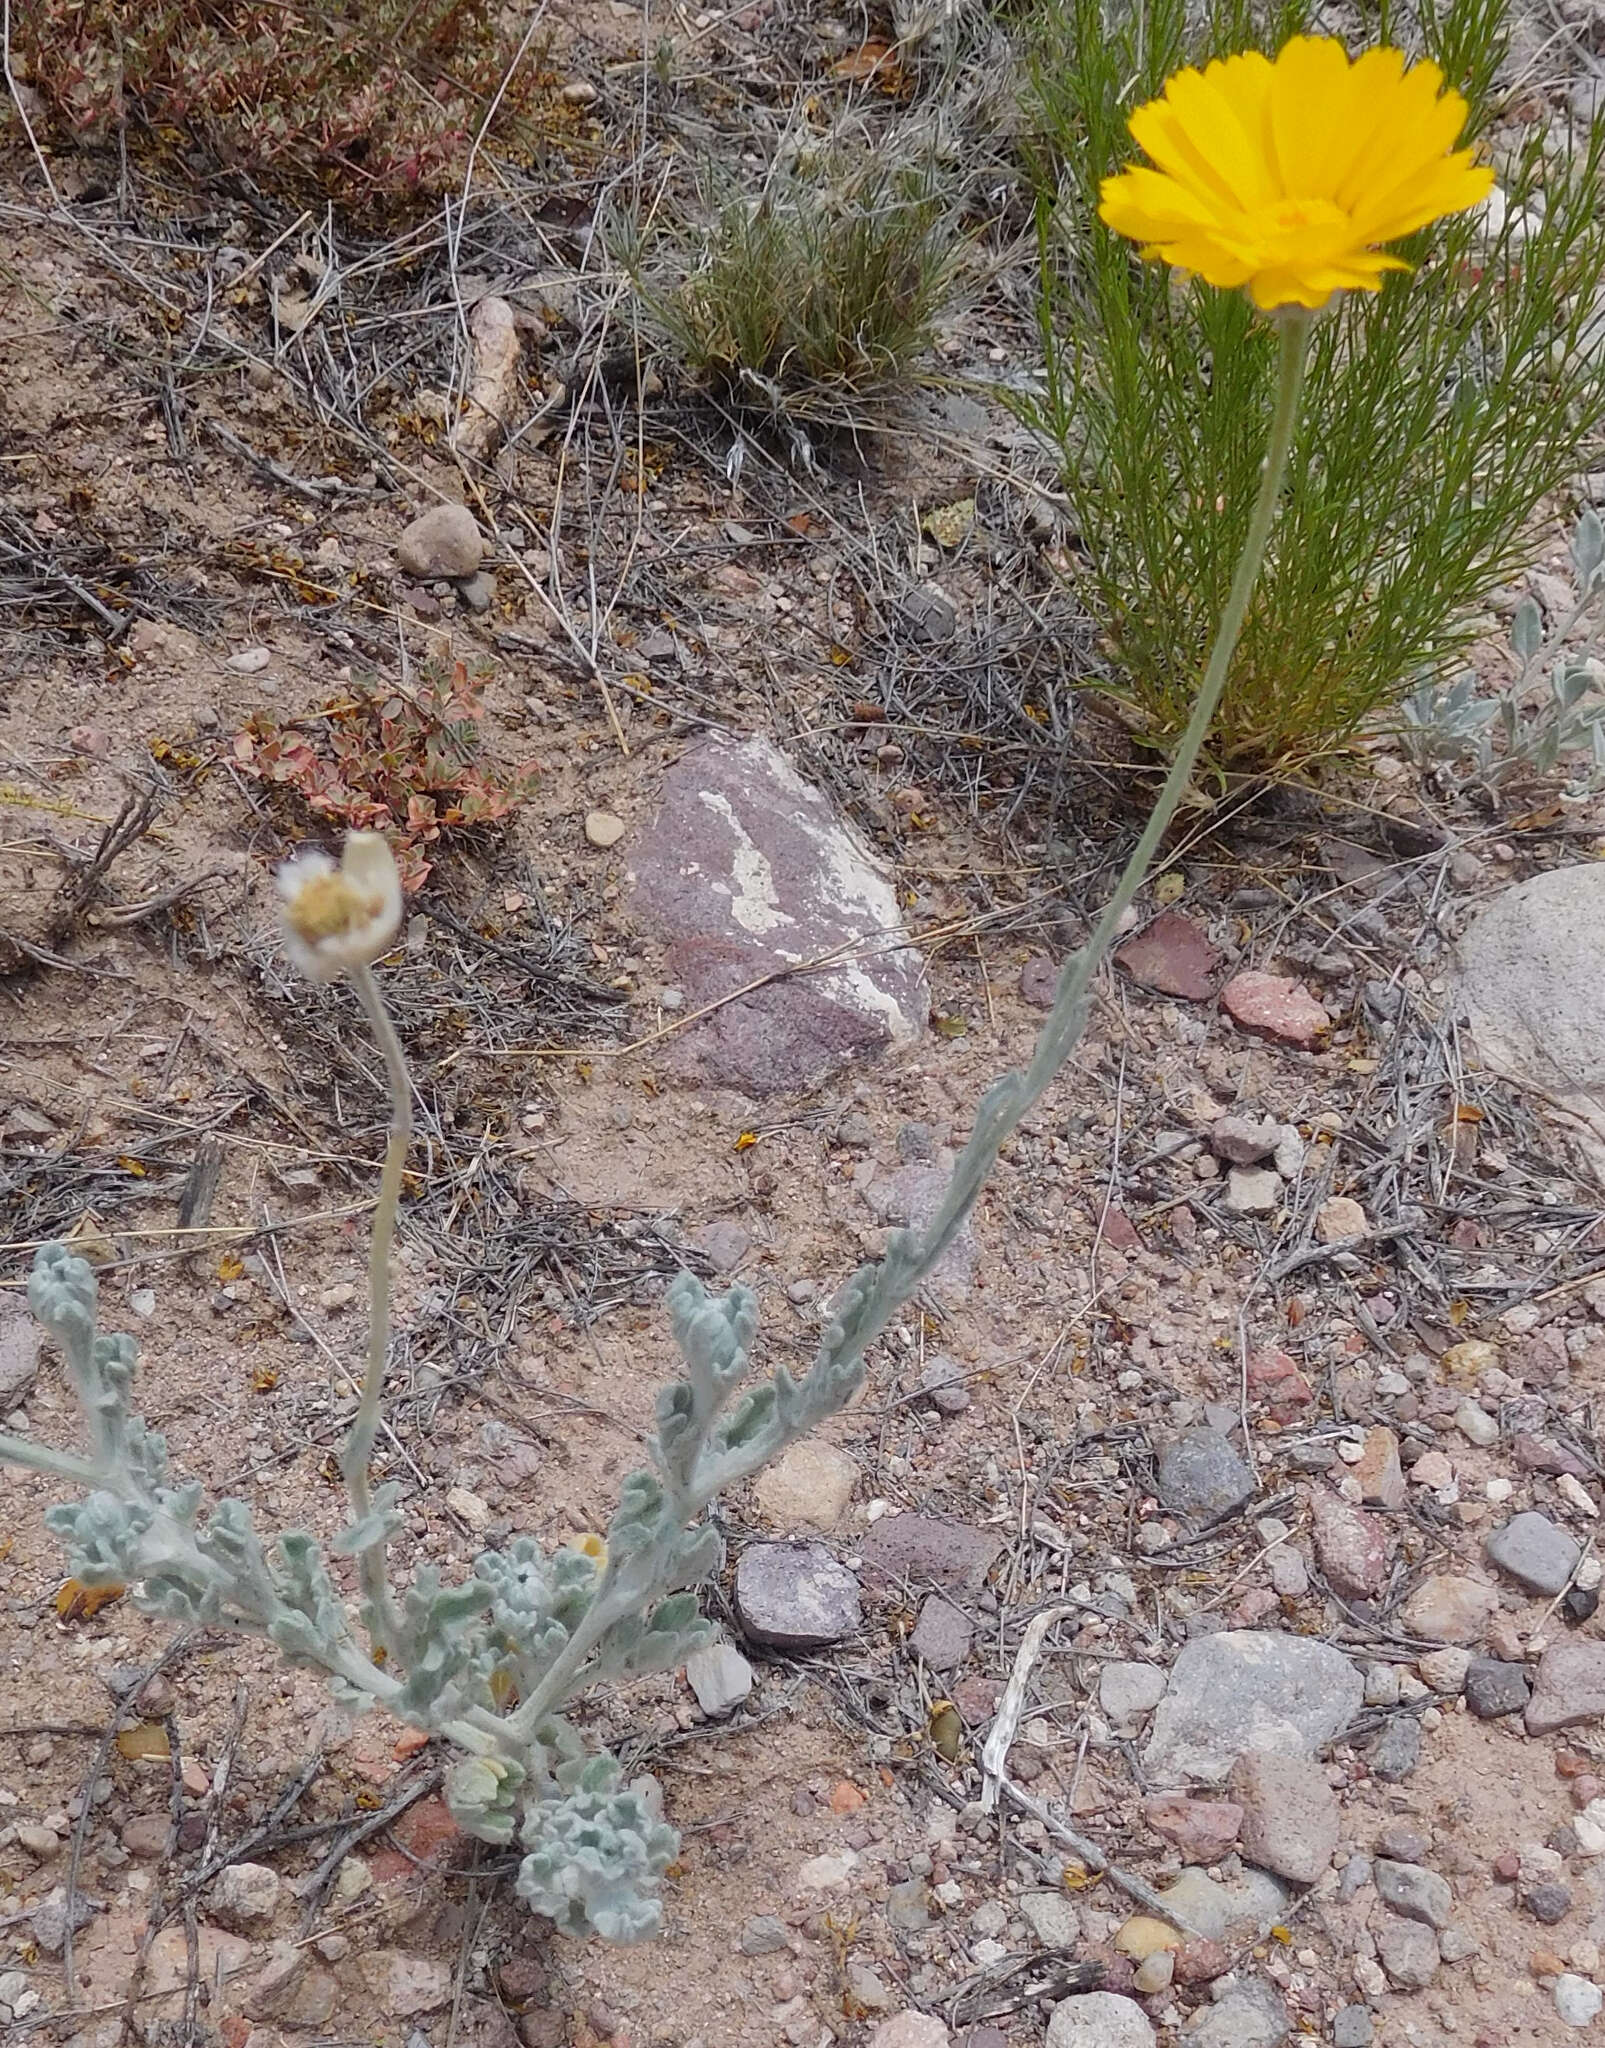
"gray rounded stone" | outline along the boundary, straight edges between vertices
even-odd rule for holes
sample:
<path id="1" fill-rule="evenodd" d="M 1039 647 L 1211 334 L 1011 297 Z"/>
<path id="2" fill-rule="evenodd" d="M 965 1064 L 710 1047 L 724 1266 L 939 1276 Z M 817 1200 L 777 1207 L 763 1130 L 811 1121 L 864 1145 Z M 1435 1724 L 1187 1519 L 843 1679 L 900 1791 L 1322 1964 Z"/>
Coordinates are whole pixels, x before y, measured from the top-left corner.
<path id="1" fill-rule="evenodd" d="M 1366 1759 L 1372 1776 L 1385 1783 L 1399 1783 L 1411 1776 L 1421 1761 L 1422 1733 L 1419 1719 L 1412 1713 L 1392 1716 L 1367 1753 Z"/>
<path id="2" fill-rule="evenodd" d="M 1186 1432 L 1166 1447 L 1159 1460 L 1156 1487 L 1161 1502 L 1172 1512 L 1200 1519 L 1227 1513 L 1251 1497 L 1257 1487 L 1253 1472 L 1228 1440 L 1213 1429 L 1201 1428 Z"/>
<path id="3" fill-rule="evenodd" d="M 1418 1921 L 1403 1918 L 1391 1912 L 1384 1914 L 1376 1933 L 1378 1959 L 1389 1980 L 1399 1989 L 1423 1989 L 1432 1982 L 1438 1971 L 1441 1959 L 1436 1936 L 1432 1928 Z"/>
<path id="4" fill-rule="evenodd" d="M 396 549 L 398 563 L 407 574 L 423 580 L 471 578 L 479 568 L 484 552 L 483 536 L 472 514 L 463 505 L 443 504 L 431 508 L 410 523 L 402 533 Z"/>
<path id="5" fill-rule="evenodd" d="M 1292 2030 L 1286 2004 L 1280 1993 L 1263 1979 L 1249 1978 L 1225 1988 L 1211 2007 L 1200 2012 L 1186 2036 L 1187 2048 L 1279 2048 Z"/>
<path id="6" fill-rule="evenodd" d="M 942 1594 L 931 1594 L 924 1602 L 910 1639 L 911 1647 L 934 1671 L 947 1673 L 962 1664 L 970 1650 L 974 1631 L 969 1616 Z"/>
<path id="7" fill-rule="evenodd" d="M 1356 1666 L 1337 1649 L 1313 1639 L 1280 1632 L 1237 1630 L 1193 1638 L 1183 1646 L 1172 1668 L 1169 1686 L 1156 1712 L 1143 1763 L 1144 1776 L 1153 1787 L 1224 1783 L 1237 1757 L 1247 1749 L 1309 1755 L 1342 1733 L 1362 1703 L 1365 1684 Z"/>
<path id="8" fill-rule="evenodd" d="M 1407 1918 L 1419 1921 L 1437 1930 L 1447 1926 L 1452 1915 L 1453 1899 L 1448 1882 L 1436 1873 L 1421 1866 L 1380 1857 L 1375 1860 L 1373 1876 L 1377 1892 L 1393 1910 Z"/>
<path id="9" fill-rule="evenodd" d="M 856 1631 L 862 1618 L 858 1582 L 822 1545 L 809 1543 L 759 1543 L 748 1546 L 738 1562 L 735 1580 L 735 1607 L 742 1629 L 752 1641 L 788 1651 L 821 1648 Z"/>
<path id="10" fill-rule="evenodd" d="M 1541 1094 L 1547 1110 L 1570 1114 L 1582 1149 L 1597 1173 L 1605 1159 L 1605 1038 L 1599 1028 L 1597 991 L 1605 980 L 1605 865 L 1591 860 L 1539 874 L 1502 891 L 1482 908 L 1461 942 L 1459 989 L 1483 1065 Z"/>
<path id="11" fill-rule="evenodd" d="M 1581 1547 L 1570 1535 L 1542 1515 L 1531 1511 L 1519 1514 L 1487 1537 L 1484 1547 L 1486 1556 L 1499 1570 L 1529 1592 L 1548 1598 L 1564 1591 L 1581 1554 Z"/>
<path id="12" fill-rule="evenodd" d="M 1109 1992 L 1100 1991 L 1069 1997 L 1055 2007 L 1049 2020 L 1046 2037 L 1047 2048 L 1154 2048 L 1157 2035 L 1142 2009 L 1131 1999 Z"/>
<path id="13" fill-rule="evenodd" d="M 1336 1851 L 1341 1828 L 1340 1808 L 1322 1767 L 1314 1758 L 1273 1752 L 1246 1754 L 1238 1759 L 1228 1782 L 1229 1797 L 1244 1809 L 1239 1846 L 1244 1859 L 1298 1884 L 1313 1884 L 1328 1868 Z"/>
<path id="14" fill-rule="evenodd" d="M 1526 1708 L 1525 1725 L 1528 1735 L 1538 1736 L 1605 1717 L 1605 1642 L 1574 1638 L 1555 1641 L 1545 1650 L 1538 1667 L 1533 1694 Z"/>

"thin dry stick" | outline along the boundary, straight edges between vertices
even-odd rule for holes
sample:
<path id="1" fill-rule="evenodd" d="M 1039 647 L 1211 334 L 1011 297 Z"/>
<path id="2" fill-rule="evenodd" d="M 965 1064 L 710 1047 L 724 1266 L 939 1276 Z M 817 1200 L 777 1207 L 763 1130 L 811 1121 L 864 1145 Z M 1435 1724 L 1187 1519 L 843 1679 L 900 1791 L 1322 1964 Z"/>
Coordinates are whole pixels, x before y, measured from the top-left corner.
<path id="1" fill-rule="evenodd" d="M 1054 1817 L 1049 1810 L 1004 1776 L 999 1781 L 1003 1792 L 1011 1802 L 1030 1815 L 1092 1871 L 1103 1876 L 1152 1916 L 1169 1922 L 1186 1934 L 1202 1939 L 1201 1930 L 1143 1880 L 1107 1859 L 1095 1844 Z"/>

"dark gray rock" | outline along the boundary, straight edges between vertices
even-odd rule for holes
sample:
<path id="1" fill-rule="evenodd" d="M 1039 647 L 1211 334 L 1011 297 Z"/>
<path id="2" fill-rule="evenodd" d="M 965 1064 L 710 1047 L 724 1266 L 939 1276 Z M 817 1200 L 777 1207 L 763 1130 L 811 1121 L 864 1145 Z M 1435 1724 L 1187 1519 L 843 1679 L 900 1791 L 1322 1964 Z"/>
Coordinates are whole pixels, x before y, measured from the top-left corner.
<path id="1" fill-rule="evenodd" d="M 1479 1718 L 1489 1719 L 1523 1711 L 1531 1695 L 1531 1684 L 1523 1666 L 1487 1657 L 1473 1658 L 1467 1670 L 1464 1688 L 1468 1709 Z"/>
<path id="2" fill-rule="evenodd" d="M 906 1583 L 917 1589 L 932 1587 L 942 1591 L 976 1593 L 1002 1550 L 1002 1541 L 990 1533 L 915 1512 L 884 1516 L 870 1527 L 861 1544 L 862 1578 L 866 1591 L 885 1592 Z"/>
<path id="3" fill-rule="evenodd" d="M 1190 1430 L 1170 1443 L 1160 1455 L 1155 1486 L 1161 1501 L 1169 1511 L 1195 1519 L 1208 1519 L 1231 1511 L 1252 1496 L 1257 1487 L 1253 1472 L 1228 1440 L 1211 1428 Z"/>
<path id="4" fill-rule="evenodd" d="M 752 1641 L 780 1649 L 805 1650 L 837 1642 L 857 1629 L 862 1616 L 857 1580 L 822 1545 L 810 1543 L 760 1543 L 747 1546 L 738 1562 L 735 1581 L 735 1607 L 742 1629 Z"/>
<path id="5" fill-rule="evenodd" d="M 1399 1783 L 1412 1775 L 1421 1760 L 1422 1734 L 1419 1720 L 1412 1714 L 1397 1714 L 1390 1719 L 1368 1751 L 1366 1760 L 1372 1776 L 1385 1783 Z"/>
<path id="6" fill-rule="evenodd" d="M 1581 1555 L 1581 1546 L 1562 1529 L 1537 1512 L 1523 1512 L 1490 1534 L 1484 1544 L 1485 1555 L 1499 1570 L 1529 1592 L 1547 1597 L 1558 1595 L 1566 1587 Z"/>
<path id="7" fill-rule="evenodd" d="M 1370 2048 L 1374 2037 L 1372 2017 L 1368 2008 L 1362 2004 L 1351 2004 L 1340 2009 L 1334 2018 L 1332 2037 L 1333 2048 Z"/>
<path id="8" fill-rule="evenodd" d="M 935 1671 L 945 1673 L 957 1668 L 969 1654 L 974 1634 L 971 1618 L 942 1594 L 931 1594 L 924 1602 L 910 1640 L 915 1653 Z"/>
<path id="9" fill-rule="evenodd" d="M 1557 1925 L 1571 1910 L 1573 1899 L 1570 1889 L 1563 1884 L 1550 1882 L 1538 1885 L 1526 1892 L 1522 1902 L 1529 1913 L 1543 1925 Z"/>
<path id="10" fill-rule="evenodd" d="M 658 815 L 636 843 L 631 865 L 631 908 L 649 935 L 667 941 L 667 975 L 695 1010 L 771 973 L 788 977 L 727 1003 L 669 1043 L 670 1059 L 696 1077 L 761 1094 L 810 1088 L 853 1059 L 920 1038 L 929 1017 L 929 997 L 920 956 L 907 941 L 890 875 L 820 790 L 805 781 L 770 742 L 757 737 L 739 744 L 710 739 L 696 742 L 665 775 Z M 788 970 L 847 950 L 839 967 L 798 976 Z"/>
<path id="11" fill-rule="evenodd" d="M 902 600 L 900 608 L 904 623 L 916 641 L 932 645 L 951 639 L 956 632 L 958 616 L 956 608 L 949 598 L 935 586 L 927 584 L 909 591 Z"/>
<path id="12" fill-rule="evenodd" d="M 1274 1632 L 1238 1630 L 1192 1638 L 1179 1652 L 1143 1758 L 1144 1775 L 1155 1788 L 1193 1783 L 1223 1784 L 1237 1756 L 1246 1750 L 1310 1754 L 1341 1733 L 1364 1700 L 1361 1672 L 1339 1650 L 1310 1638 Z"/>

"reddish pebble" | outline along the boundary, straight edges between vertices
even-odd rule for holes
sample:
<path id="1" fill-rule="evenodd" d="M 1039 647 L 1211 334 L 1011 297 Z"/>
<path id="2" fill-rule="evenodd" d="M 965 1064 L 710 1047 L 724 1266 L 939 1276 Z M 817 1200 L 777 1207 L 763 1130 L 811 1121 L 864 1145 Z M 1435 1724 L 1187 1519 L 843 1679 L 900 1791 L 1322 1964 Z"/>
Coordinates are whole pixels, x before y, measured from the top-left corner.
<path id="1" fill-rule="evenodd" d="M 1209 1982 L 1225 1974 L 1231 1965 L 1231 1956 L 1221 1944 L 1205 1937 L 1187 1942 L 1174 1952 L 1173 1981 L 1178 1984 L 1193 1985 Z"/>
<path id="2" fill-rule="evenodd" d="M 393 1747 L 392 1756 L 399 1761 L 403 1761 L 415 1755 L 427 1746 L 431 1738 L 427 1730 L 414 1728 L 405 1730 Z"/>
<path id="3" fill-rule="evenodd" d="M 866 1805 L 868 1796 L 848 1780 L 838 1781 L 832 1790 L 829 1803 L 832 1812 L 838 1815 L 854 1814 Z"/>
<path id="4" fill-rule="evenodd" d="M 1570 1781 L 1570 1795 L 1574 1806 L 1579 1810 L 1586 1808 L 1596 1799 L 1605 1794 L 1605 1780 L 1591 1774 L 1583 1774 Z"/>
<path id="5" fill-rule="evenodd" d="M 1563 1748 L 1556 1750 L 1554 1761 L 1555 1769 L 1558 1776 L 1569 1779 L 1578 1777 L 1591 1772 L 1593 1768 L 1593 1759 L 1571 1750 Z"/>
<path id="6" fill-rule="evenodd" d="M 1564 1972 L 1566 1967 L 1564 1960 L 1554 1951 L 1538 1948 L 1531 1953 L 1529 1964 L 1532 1974 L 1537 1977 L 1550 1976 L 1557 1976 Z"/>
<path id="7" fill-rule="evenodd" d="M 230 2014 L 220 2019 L 217 2024 L 218 2032 L 226 2048 L 243 2048 L 252 2030 L 251 2024 L 242 2015 Z"/>
<path id="8" fill-rule="evenodd" d="M 1243 1808 L 1235 1802 L 1206 1800 L 1178 1792 L 1159 1792 L 1144 1799 L 1142 1811 L 1145 1822 L 1157 1834 L 1176 1845 L 1186 1857 L 1207 1865 L 1217 1862 L 1235 1845 L 1243 1822 Z"/>
<path id="9" fill-rule="evenodd" d="M 1302 1049 L 1314 1049 L 1331 1027 L 1332 1018 L 1305 986 L 1290 978 L 1251 971 L 1237 975 L 1221 990 L 1221 1005 L 1243 1031 Z"/>
<path id="10" fill-rule="evenodd" d="M 1167 995 L 1193 1001 L 1205 1001 L 1213 993 L 1214 975 L 1220 964 L 1220 955 L 1199 925 L 1179 912 L 1163 911 L 1140 933 L 1126 940 L 1115 952 L 1115 961 L 1142 986 Z"/>
<path id="11" fill-rule="evenodd" d="M 1080 1960 L 1102 1965 L 1101 1989 L 1114 1994 L 1130 1997 L 1134 1990 L 1134 1966 L 1131 1960 L 1106 1943 L 1092 1944 L 1082 1951 Z"/>
<path id="12" fill-rule="evenodd" d="M 1508 1850 L 1497 1856 L 1492 1865 L 1492 1874 L 1497 1882 L 1514 1882 L 1520 1874 L 1520 1854 L 1513 1850 Z"/>
<path id="13" fill-rule="evenodd" d="M 398 1819 L 391 1830 L 395 1842 L 401 1849 L 420 1862 L 442 1861 L 466 1840 L 442 1799 L 434 1796 L 420 1800 Z"/>
<path id="14" fill-rule="evenodd" d="M 1046 954 L 1036 954 L 1027 960 L 1021 970 L 1019 986 L 1022 999 L 1033 1007 L 1050 1010 L 1056 997 L 1060 968 L 1058 963 Z"/>

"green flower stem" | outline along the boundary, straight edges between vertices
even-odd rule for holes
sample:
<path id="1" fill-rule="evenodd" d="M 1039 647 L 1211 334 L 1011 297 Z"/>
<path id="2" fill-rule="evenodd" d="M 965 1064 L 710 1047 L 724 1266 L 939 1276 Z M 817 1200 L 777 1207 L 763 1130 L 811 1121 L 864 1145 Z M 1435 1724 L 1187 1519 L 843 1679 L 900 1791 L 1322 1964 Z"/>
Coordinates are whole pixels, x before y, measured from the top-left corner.
<path id="1" fill-rule="evenodd" d="M 1274 522 L 1298 415 L 1312 314 L 1303 308 L 1283 308 L 1277 317 L 1280 344 L 1276 397 L 1264 464 L 1245 542 L 1195 704 L 1148 822 L 1086 945 L 1068 960 L 1027 1069 L 1003 1076 L 981 1101 L 972 1133 L 924 1237 L 904 1239 L 861 1276 L 863 1282 L 828 1341 L 838 1365 L 862 1353 L 915 1295 L 962 1227 L 1005 1142 L 1054 1079 L 1082 1037 L 1094 980 L 1126 910 L 1135 899 L 1188 785 L 1218 707 Z M 727 1485 L 746 1475 L 747 1461 L 732 1457 L 720 1477 Z"/>
<path id="2" fill-rule="evenodd" d="M 370 1246 L 370 1321 L 367 1360 L 358 1408 L 342 1453 L 341 1466 L 356 1521 L 361 1521 L 371 1509 L 370 1463 L 380 1418 L 380 1406 L 390 1341 L 390 1268 L 405 1162 L 412 1135 L 411 1084 L 405 1057 L 369 966 L 353 968 L 350 976 L 384 1059 L 391 1110 L 391 1119 Z M 398 1653 L 402 1640 L 401 1620 L 388 1580 L 384 1537 L 365 1546 L 358 1556 L 359 1577 L 369 1610 L 373 1640 L 391 1657 Z"/>
<path id="3" fill-rule="evenodd" d="M 1151 816 L 1086 947 L 1067 971 L 1067 975 L 1090 960 L 1089 979 L 1115 937 L 1118 924 L 1138 893 L 1189 782 L 1218 708 L 1271 533 L 1295 433 L 1313 315 L 1308 309 L 1287 306 L 1276 315 L 1279 341 L 1276 401 L 1258 491 L 1245 540 L 1195 704 Z"/>

